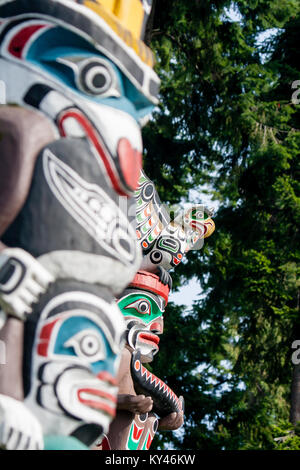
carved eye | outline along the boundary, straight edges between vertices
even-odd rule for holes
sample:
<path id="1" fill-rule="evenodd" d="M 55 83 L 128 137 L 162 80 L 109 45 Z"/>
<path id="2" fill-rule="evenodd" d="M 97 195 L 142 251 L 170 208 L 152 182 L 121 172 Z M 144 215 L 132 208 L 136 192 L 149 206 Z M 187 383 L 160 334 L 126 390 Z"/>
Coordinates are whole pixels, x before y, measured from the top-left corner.
<path id="1" fill-rule="evenodd" d="M 104 59 L 97 57 L 91 57 L 83 59 L 81 56 L 66 56 L 64 57 L 59 57 L 56 61 L 59 63 L 72 69 L 74 74 L 75 81 L 78 89 L 87 94 L 95 96 L 108 97 L 108 96 L 121 97 L 121 92 L 120 87 L 118 83 L 118 79 L 114 69 L 109 62 Z"/>
<path id="2" fill-rule="evenodd" d="M 108 67 L 102 63 L 97 60 L 93 59 L 88 61 L 80 68 L 79 73 L 78 79 L 79 83 L 85 92 L 90 93 L 96 95 L 102 94 L 106 92 L 111 88 L 113 80 L 112 74 Z"/>
<path id="3" fill-rule="evenodd" d="M 144 421 L 145 423 L 148 417 L 148 413 L 144 413 L 146 414 L 140 414 L 139 417 L 140 422 L 144 423 Z"/>
<path id="4" fill-rule="evenodd" d="M 105 346 L 101 337 L 95 330 L 86 330 L 78 333 L 68 340 L 64 345 L 66 347 L 72 347 L 78 357 L 86 359 L 90 362 L 94 362 L 104 360 L 106 356 L 106 351 Z"/>
<path id="5" fill-rule="evenodd" d="M 59 58 L 58 62 L 71 67 L 74 73 L 77 86 L 84 93 L 96 96 L 113 96 L 120 97 L 120 91 L 117 82 L 117 77 L 111 65 L 103 59 L 95 57 L 82 60 L 80 57 L 66 57 L 64 58 Z"/>
<path id="6" fill-rule="evenodd" d="M 154 193 L 154 187 L 153 183 L 150 182 L 145 185 L 145 186 L 142 190 L 142 196 L 145 201 L 148 201 L 153 197 Z"/>
<path id="7" fill-rule="evenodd" d="M 158 419 L 156 419 L 153 423 L 153 428 L 152 426 L 153 432 L 155 434 L 158 428 Z"/>
<path id="8" fill-rule="evenodd" d="M 139 306 L 137 308 L 139 312 L 145 314 L 149 314 L 151 310 L 151 306 L 149 302 L 147 301 L 142 301 L 137 305 Z"/>
<path id="9" fill-rule="evenodd" d="M 204 217 L 204 212 L 200 210 L 198 210 L 197 212 L 196 210 L 195 217 L 197 219 L 203 219 Z"/>
<path id="10" fill-rule="evenodd" d="M 154 251 L 150 254 L 150 259 L 153 264 L 159 264 L 162 260 L 162 253 L 159 251 L 156 250 Z"/>
<path id="11" fill-rule="evenodd" d="M 144 299 L 133 302 L 124 308 L 127 309 L 131 308 L 135 309 L 138 313 L 147 315 L 151 315 L 151 305 L 149 301 L 145 299 Z"/>

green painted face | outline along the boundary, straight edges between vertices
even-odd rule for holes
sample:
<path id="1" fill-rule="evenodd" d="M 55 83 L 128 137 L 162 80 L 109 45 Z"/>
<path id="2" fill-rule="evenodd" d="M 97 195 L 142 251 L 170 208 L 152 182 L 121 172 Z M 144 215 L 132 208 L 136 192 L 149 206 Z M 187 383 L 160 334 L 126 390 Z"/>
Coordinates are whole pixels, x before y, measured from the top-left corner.
<path id="1" fill-rule="evenodd" d="M 139 291 L 135 290 L 133 293 L 129 293 L 123 297 L 119 302 L 118 305 L 126 320 L 126 317 L 134 317 L 139 320 L 146 325 L 152 322 L 158 318 L 163 316 L 165 304 L 164 300 L 160 297 L 152 295 L 149 293 L 145 293 L 145 291 Z"/>
<path id="2" fill-rule="evenodd" d="M 151 362 L 154 356 L 159 350 L 159 335 L 163 333 L 163 315 L 166 302 L 161 296 L 153 294 L 147 291 L 128 288 L 124 293 L 123 297 L 119 300 L 118 305 L 122 312 L 127 326 L 127 344 L 134 350 L 139 350 L 141 353 L 141 358 L 142 362 Z"/>

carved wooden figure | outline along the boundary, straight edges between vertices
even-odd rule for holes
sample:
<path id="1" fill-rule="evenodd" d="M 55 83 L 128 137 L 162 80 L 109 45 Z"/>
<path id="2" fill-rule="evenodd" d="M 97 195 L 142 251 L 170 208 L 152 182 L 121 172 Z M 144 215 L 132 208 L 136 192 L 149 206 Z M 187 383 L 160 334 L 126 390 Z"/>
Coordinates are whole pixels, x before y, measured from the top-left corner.
<path id="1" fill-rule="evenodd" d="M 180 264 L 188 251 L 202 248 L 204 240 L 213 234 L 216 227 L 212 218 L 213 211 L 208 209 L 202 204 L 188 204 L 182 209 L 176 212 L 174 220 L 170 219 L 168 208 L 162 204 L 157 191 L 153 182 L 141 171 L 138 188 L 135 193 L 136 207 L 137 237 L 140 243 L 143 253 L 142 269 L 151 272 L 157 272 L 159 267 L 167 271 L 171 270 Z"/>
<path id="2" fill-rule="evenodd" d="M 140 129 L 157 103 L 159 80 L 153 70 L 153 56 L 142 40 L 151 2 L 138 0 L 0 0 L 0 80 L 5 84 L 7 105 L 0 107 L 0 302 L 4 315 L 0 337 L 7 345 L 8 364 L 13 367 L 0 366 L 0 445 L 8 449 L 43 448 L 45 439 L 49 448 L 88 447 L 106 431 L 115 413 L 117 389 L 116 376 L 123 346 L 124 320 L 114 300 L 133 278 L 141 263 L 141 251 L 128 215 L 135 204 L 134 193 L 138 186 L 142 160 L 142 142 Z"/>
<path id="3" fill-rule="evenodd" d="M 169 292 L 172 286 L 172 280 L 168 271 L 175 267 L 183 260 L 184 254 L 191 250 L 201 249 L 204 239 L 210 236 L 215 230 L 215 224 L 211 218 L 212 212 L 202 205 L 190 205 L 177 213 L 174 220 L 170 220 L 168 210 L 162 204 L 153 182 L 141 171 L 138 188 L 135 193 L 136 203 L 136 227 L 137 236 L 143 252 L 142 268 L 122 295 L 118 303 L 127 324 L 127 340 L 118 375 L 119 389 L 116 419 L 111 424 L 108 436 L 103 440 L 99 448 L 106 449 L 148 450 L 158 428 L 165 430 L 175 430 L 183 424 L 183 397 L 179 399 L 171 389 L 160 379 L 152 374 L 143 364 L 152 361 L 159 348 L 159 334 L 163 333 L 163 313 L 167 304 Z"/>
<path id="4" fill-rule="evenodd" d="M 122 356 L 118 377 L 119 387 L 116 419 L 111 424 L 108 435 L 102 443 L 102 449 L 137 450 L 149 450 L 152 441 L 157 429 L 168 430 L 175 430 L 183 424 L 183 398 L 179 399 L 175 394 L 164 382 L 149 371 L 143 364 L 151 362 L 159 350 L 159 337 L 163 332 L 163 315 L 167 304 L 170 287 L 162 283 L 157 275 L 143 271 L 139 271 L 133 281 L 124 292 L 118 303 L 124 316 L 127 327 L 127 335 L 126 346 Z"/>

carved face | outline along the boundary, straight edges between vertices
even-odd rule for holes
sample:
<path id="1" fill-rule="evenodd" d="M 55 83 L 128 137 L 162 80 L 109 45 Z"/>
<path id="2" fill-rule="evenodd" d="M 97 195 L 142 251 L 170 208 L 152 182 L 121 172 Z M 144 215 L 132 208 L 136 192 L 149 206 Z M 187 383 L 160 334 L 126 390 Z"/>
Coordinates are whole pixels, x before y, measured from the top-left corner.
<path id="1" fill-rule="evenodd" d="M 45 435 L 58 434 L 78 436 L 81 427 L 87 424 L 92 427 L 94 437 L 97 438 L 102 432 L 107 432 L 109 425 L 115 414 L 117 388 L 116 375 L 118 370 L 120 354 L 123 346 L 124 321 L 117 307 L 87 292 L 73 291 L 54 296 L 44 307 L 37 324 L 32 352 L 30 391 L 26 399 L 28 406 L 37 416 L 42 424 Z"/>
<path id="2" fill-rule="evenodd" d="M 171 221 L 168 212 L 165 207 L 161 202 L 159 196 L 153 183 L 142 171 L 139 180 L 139 186 L 135 193 L 136 205 L 137 237 L 143 251 L 143 261 L 140 269 L 151 272 L 154 272 L 157 266 L 161 266 L 168 271 L 181 263 L 184 257 L 185 253 L 192 249 L 200 249 L 203 245 L 203 239 L 208 237 L 214 232 L 215 228 L 214 222 L 211 218 L 212 212 L 202 205 L 194 205 L 179 212 L 175 219 Z"/>
<path id="3" fill-rule="evenodd" d="M 109 49 L 105 55 L 103 44 L 112 44 L 111 33 L 106 23 L 83 6 L 45 0 L 47 1 L 32 3 L 32 12 L 45 10 L 45 14 L 34 15 L 24 14 L 15 21 L 6 20 L 0 21 L 0 31 L 2 35 L 0 46 L 0 80 L 5 83 L 7 104 L 12 103 L 35 109 L 49 117 L 54 123 L 60 136 L 74 138 L 88 138 L 96 158 L 100 159 L 107 172 L 107 177 L 115 191 L 121 196 L 131 196 L 136 188 L 142 164 L 142 141 L 140 128 L 148 119 L 156 102 L 159 81 L 154 71 L 126 49 L 126 45 L 118 47 L 119 42 L 115 37 L 115 57 Z M 85 33 L 84 27 L 89 28 L 89 33 L 96 32 L 103 41 L 99 44 Z M 0 6 L 0 18 L 9 11 L 9 1 L 5 8 Z M 55 10 L 62 16 L 56 22 L 54 14 Z M 78 34 L 74 28 L 68 28 L 74 24 L 77 28 Z M 48 8 L 52 17 L 46 16 Z M 30 6 L 21 7 L 30 10 Z M 65 24 L 67 19 L 71 25 Z"/>
<path id="4" fill-rule="evenodd" d="M 125 290 L 124 295 L 119 301 L 118 304 L 124 316 L 127 327 L 127 341 L 129 346 L 134 350 L 140 350 L 142 362 L 151 362 L 154 356 L 159 350 L 159 343 L 160 339 L 158 335 L 163 334 L 163 314 L 166 302 L 161 296 L 146 291 L 129 288 Z"/>

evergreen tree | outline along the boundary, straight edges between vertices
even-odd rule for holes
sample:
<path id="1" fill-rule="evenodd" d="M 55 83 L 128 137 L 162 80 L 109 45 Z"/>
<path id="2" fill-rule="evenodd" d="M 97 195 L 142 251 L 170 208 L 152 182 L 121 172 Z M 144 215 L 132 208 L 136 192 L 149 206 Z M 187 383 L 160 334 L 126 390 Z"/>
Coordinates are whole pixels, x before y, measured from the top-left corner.
<path id="1" fill-rule="evenodd" d="M 300 393 L 299 368 L 291 363 L 292 342 L 300 338 L 299 303 L 299 150 L 300 138 L 299 105 L 292 102 L 292 83 L 299 79 L 299 49 L 300 6 L 298 1 L 202 1 L 162 0 L 157 3 L 152 26 L 151 42 L 158 59 L 157 69 L 162 79 L 160 108 L 144 131 L 146 173 L 156 182 L 162 201 L 173 203 L 188 196 L 190 187 L 200 190 L 206 184 L 220 205 L 216 218 L 216 231 L 200 252 L 189 252 L 187 262 L 179 266 L 174 274 L 175 287 L 196 276 L 205 295 L 195 304 L 192 313 L 174 305 L 168 305 L 165 317 L 166 331 L 161 341 L 161 349 L 152 369 L 186 399 L 186 424 L 180 432 L 159 434 L 153 445 L 160 447 L 172 442 L 176 449 L 263 449 L 284 448 L 285 444 L 274 440 L 285 429 L 289 432 L 299 419 Z M 271 28 L 274 34 L 259 44 L 257 35 Z M 299 449 L 296 432 L 291 447 Z M 233 10 L 239 21 L 231 20 Z"/>

